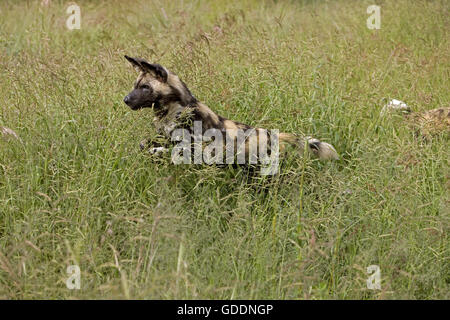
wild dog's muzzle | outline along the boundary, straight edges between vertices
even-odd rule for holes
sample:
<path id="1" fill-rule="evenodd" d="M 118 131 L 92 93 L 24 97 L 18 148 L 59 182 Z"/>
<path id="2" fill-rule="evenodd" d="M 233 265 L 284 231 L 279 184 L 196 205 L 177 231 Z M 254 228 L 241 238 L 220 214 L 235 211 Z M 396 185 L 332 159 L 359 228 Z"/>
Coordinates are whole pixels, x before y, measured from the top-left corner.
<path id="1" fill-rule="evenodd" d="M 126 96 L 125 96 L 123 100 L 125 104 L 129 106 L 132 110 L 137 110 L 144 107 L 140 101 L 139 101 L 138 97 L 132 95 L 134 94 L 131 93 Z"/>

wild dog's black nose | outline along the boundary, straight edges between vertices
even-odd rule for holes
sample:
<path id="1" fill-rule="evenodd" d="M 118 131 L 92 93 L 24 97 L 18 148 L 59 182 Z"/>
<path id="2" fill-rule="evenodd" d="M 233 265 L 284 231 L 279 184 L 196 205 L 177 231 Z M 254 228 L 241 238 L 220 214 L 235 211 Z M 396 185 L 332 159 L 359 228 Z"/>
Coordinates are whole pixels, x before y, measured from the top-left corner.
<path id="1" fill-rule="evenodd" d="M 130 99 L 128 95 L 126 97 L 125 95 L 123 102 L 124 100 L 124 103 L 128 105 L 128 104 L 130 101 Z"/>

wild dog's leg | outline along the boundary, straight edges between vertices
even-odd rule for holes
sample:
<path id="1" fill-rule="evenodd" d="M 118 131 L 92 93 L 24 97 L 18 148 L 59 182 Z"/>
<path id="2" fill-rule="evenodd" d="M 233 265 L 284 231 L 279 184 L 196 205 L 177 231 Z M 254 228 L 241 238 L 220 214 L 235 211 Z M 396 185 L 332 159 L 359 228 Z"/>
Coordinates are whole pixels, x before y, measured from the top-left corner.
<path id="1" fill-rule="evenodd" d="M 140 142 L 140 148 L 142 151 L 146 151 L 150 154 L 153 155 L 157 155 L 168 151 L 169 149 L 168 150 L 169 143 L 165 137 L 161 136 L 158 136 L 152 139 L 145 139 Z"/>
<path id="2" fill-rule="evenodd" d="M 293 145 L 299 148 L 302 153 L 306 145 L 308 151 L 313 155 L 317 157 L 322 160 L 338 160 L 339 157 L 335 149 L 332 145 L 314 138 L 310 137 L 301 138 L 296 135 L 287 133 L 280 133 L 279 136 L 280 145 L 280 149 L 284 148 L 283 144 L 286 143 Z"/>
<path id="3" fill-rule="evenodd" d="M 157 131 L 157 136 L 152 139 L 145 139 L 140 142 L 140 147 L 142 151 L 147 150 L 150 154 L 155 155 L 167 152 L 169 149 L 171 136 L 171 132 L 175 129 L 177 125 L 175 121 L 162 121 L 156 117 L 153 119 L 153 123 Z"/>

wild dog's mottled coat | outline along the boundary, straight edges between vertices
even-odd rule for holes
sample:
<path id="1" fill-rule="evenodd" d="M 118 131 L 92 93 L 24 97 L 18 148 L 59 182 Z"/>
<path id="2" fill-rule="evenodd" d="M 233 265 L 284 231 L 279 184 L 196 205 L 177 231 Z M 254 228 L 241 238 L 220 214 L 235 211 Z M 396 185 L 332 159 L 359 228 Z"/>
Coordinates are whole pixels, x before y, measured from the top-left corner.
<path id="1" fill-rule="evenodd" d="M 430 110 L 420 113 L 414 112 L 406 115 L 406 118 L 411 121 L 411 124 L 418 134 L 422 135 L 425 139 L 429 139 L 433 136 L 443 133 L 450 134 L 450 106 L 445 108 L 439 108 Z"/>
<path id="2" fill-rule="evenodd" d="M 248 130 L 253 127 L 223 117 L 217 114 L 204 104 L 198 101 L 179 77 L 160 65 L 149 63 L 143 59 L 124 56 L 140 73 L 132 91 L 124 98 L 124 102 L 134 110 L 152 106 L 155 113 L 154 123 L 159 133 L 169 139 L 173 130 L 177 128 L 192 130 L 192 123 L 197 120 L 202 122 L 203 133 L 209 129 L 217 129 L 231 136 L 236 129 Z M 301 138 L 296 135 L 287 133 L 279 133 L 280 151 L 284 149 L 286 143 L 297 146 L 301 153 L 304 149 L 305 142 L 310 153 L 322 159 L 338 159 L 338 155 L 332 145 L 310 137 Z M 268 137 L 261 132 L 268 132 L 263 129 L 255 128 L 256 135 L 247 139 L 245 147 L 246 153 L 250 149 L 249 145 L 256 144 L 261 136 Z M 161 149 L 161 145 L 153 144 L 149 147 Z"/>

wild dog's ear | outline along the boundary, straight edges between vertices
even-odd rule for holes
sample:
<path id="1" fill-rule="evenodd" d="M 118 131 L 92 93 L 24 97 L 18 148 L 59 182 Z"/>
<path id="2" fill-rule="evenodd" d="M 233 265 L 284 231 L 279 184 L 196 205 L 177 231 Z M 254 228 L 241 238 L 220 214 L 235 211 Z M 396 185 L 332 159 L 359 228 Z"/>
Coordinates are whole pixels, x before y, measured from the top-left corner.
<path id="1" fill-rule="evenodd" d="M 137 71 L 143 71 L 143 67 L 142 66 L 139 62 L 138 60 L 140 59 L 133 58 L 126 55 L 124 57 L 134 66 Z"/>
<path id="2" fill-rule="evenodd" d="M 145 70 L 146 71 L 154 74 L 154 76 L 163 82 L 167 82 L 168 74 L 165 68 L 158 64 L 153 64 L 149 63 L 144 60 L 142 60 L 140 61 L 142 66 Z"/>
<path id="3" fill-rule="evenodd" d="M 125 57 L 138 71 L 151 73 L 159 80 L 163 82 L 167 82 L 168 74 L 164 67 L 158 64 L 153 64 L 149 63 L 143 59 L 139 58 L 133 58 L 126 55 L 125 56 Z"/>

